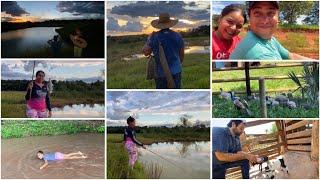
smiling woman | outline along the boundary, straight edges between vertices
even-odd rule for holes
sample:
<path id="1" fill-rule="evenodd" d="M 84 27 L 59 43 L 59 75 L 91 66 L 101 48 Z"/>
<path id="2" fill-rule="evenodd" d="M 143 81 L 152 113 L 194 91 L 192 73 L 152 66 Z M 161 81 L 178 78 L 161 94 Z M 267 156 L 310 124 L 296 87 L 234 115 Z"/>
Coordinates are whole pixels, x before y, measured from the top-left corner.
<path id="1" fill-rule="evenodd" d="M 232 4 L 227 6 L 222 10 L 220 17 L 219 15 L 218 24 L 218 25 L 219 26 L 215 27 L 215 30 L 212 34 L 212 59 L 216 60 L 225 59 L 229 59 L 229 57 L 232 52 L 238 44 L 240 41 L 240 36 L 238 35 L 242 29 L 243 26 L 245 22 L 245 16 L 244 11 L 242 5 L 238 4 Z"/>

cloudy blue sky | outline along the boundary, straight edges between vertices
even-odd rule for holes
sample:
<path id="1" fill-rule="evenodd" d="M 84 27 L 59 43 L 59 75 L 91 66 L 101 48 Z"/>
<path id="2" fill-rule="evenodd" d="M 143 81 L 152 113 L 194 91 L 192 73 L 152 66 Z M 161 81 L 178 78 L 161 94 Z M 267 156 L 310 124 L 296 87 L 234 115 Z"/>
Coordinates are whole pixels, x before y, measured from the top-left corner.
<path id="1" fill-rule="evenodd" d="M 30 21 L 34 22 L 47 20 L 54 19 L 67 19 L 100 18 L 104 18 L 104 1 L 81 1 L 83 2 L 77 1 L 1 1 L 1 16 L 2 21 L 21 22 Z"/>
<path id="2" fill-rule="evenodd" d="M 184 31 L 190 29 L 195 28 L 201 25 L 210 25 L 210 1 L 122 1 L 118 2 L 112 1 L 107 1 L 107 23 L 108 35 L 120 35 L 137 34 L 150 33 L 157 30 L 150 25 L 151 21 L 158 18 L 160 12 L 168 12 L 172 18 L 179 19 L 179 22 L 173 29 Z"/>
<path id="3" fill-rule="evenodd" d="M 212 4 L 212 12 L 213 14 L 217 14 L 219 15 L 224 7 L 231 4 L 245 4 L 245 1 L 213 1 Z M 297 20 L 297 24 L 303 24 L 302 21 L 302 20 L 306 18 L 306 15 L 301 15 Z"/>
<path id="4" fill-rule="evenodd" d="M 245 1 L 213 1 L 212 4 L 212 13 L 215 14 L 220 14 L 223 8 L 228 5 L 233 4 L 245 4 Z"/>
<path id="5" fill-rule="evenodd" d="M 88 82 L 92 82 L 104 79 L 103 73 L 102 72 L 104 68 L 104 61 L 92 61 L 94 60 L 86 61 L 78 61 L 74 60 L 66 61 L 50 61 L 47 60 L 43 61 L 36 61 L 35 73 L 38 70 L 43 70 L 46 74 L 46 79 L 50 78 L 56 80 L 82 80 Z M 2 61 L 1 66 L 1 80 L 31 80 L 34 61 L 15 61 L 9 60 L 11 61 Z"/>
<path id="6" fill-rule="evenodd" d="M 200 122 L 209 125 L 210 123 L 210 93 L 206 91 L 198 91 L 190 92 L 184 91 L 180 92 L 168 91 L 162 91 L 158 92 L 154 91 L 133 91 L 129 92 L 125 91 L 113 91 L 107 93 L 107 122 L 109 126 L 126 126 L 126 120 L 130 115 L 136 117 L 138 126 L 156 126 L 160 125 L 173 126 L 178 124 L 181 116 L 187 117 L 192 123 Z"/>

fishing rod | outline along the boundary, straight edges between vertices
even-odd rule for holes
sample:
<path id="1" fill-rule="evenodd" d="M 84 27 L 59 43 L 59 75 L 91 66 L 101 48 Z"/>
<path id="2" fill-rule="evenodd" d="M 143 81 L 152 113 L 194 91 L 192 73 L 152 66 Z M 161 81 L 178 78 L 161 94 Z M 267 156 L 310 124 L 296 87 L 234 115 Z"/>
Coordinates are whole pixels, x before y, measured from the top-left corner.
<path id="1" fill-rule="evenodd" d="M 34 72 L 35 66 L 35 62 L 34 60 L 33 66 L 32 79 L 31 83 L 33 84 Z M 30 89 L 29 98 L 31 100 L 32 89 Z"/>
<path id="2" fill-rule="evenodd" d="M 168 159 L 153 151 L 148 149 L 144 149 L 156 155 L 166 161 L 172 164 L 173 165 L 186 173 L 190 173 L 188 172 L 184 169 L 173 162 Z"/>

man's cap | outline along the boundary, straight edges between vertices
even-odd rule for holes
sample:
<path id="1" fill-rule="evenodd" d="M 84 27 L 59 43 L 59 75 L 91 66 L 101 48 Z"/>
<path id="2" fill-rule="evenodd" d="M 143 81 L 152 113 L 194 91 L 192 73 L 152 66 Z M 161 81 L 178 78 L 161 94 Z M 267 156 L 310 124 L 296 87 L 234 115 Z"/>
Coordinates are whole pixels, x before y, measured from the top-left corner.
<path id="1" fill-rule="evenodd" d="M 249 9 L 247 10 L 251 11 L 250 10 L 256 3 L 263 2 L 268 2 L 272 4 L 276 9 L 279 9 L 279 2 L 277 1 L 248 1 L 249 3 Z"/>

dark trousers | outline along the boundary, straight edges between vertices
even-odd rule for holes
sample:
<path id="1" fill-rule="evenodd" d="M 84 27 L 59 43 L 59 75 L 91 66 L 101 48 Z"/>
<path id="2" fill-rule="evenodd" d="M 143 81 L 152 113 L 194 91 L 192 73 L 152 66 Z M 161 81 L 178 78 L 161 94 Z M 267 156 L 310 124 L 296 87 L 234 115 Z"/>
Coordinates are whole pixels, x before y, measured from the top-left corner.
<path id="1" fill-rule="evenodd" d="M 156 87 L 156 89 L 168 89 L 167 83 L 167 79 L 165 77 L 162 77 L 155 79 Z M 173 89 L 181 89 L 181 73 L 176 73 L 178 74 L 172 75 L 173 77 L 173 79 L 175 83 L 175 88 Z"/>
<path id="2" fill-rule="evenodd" d="M 238 161 L 227 163 L 216 165 L 213 166 L 212 171 L 212 178 L 215 179 L 225 179 L 226 170 L 230 168 L 241 166 L 241 171 L 243 180 L 244 179 L 249 179 L 249 168 L 250 170 L 249 161 L 247 160 L 242 160 Z"/>

